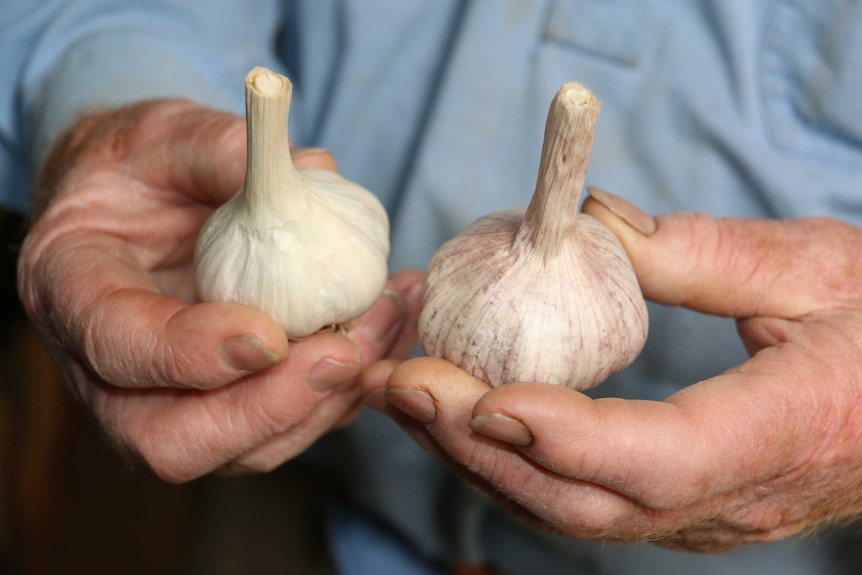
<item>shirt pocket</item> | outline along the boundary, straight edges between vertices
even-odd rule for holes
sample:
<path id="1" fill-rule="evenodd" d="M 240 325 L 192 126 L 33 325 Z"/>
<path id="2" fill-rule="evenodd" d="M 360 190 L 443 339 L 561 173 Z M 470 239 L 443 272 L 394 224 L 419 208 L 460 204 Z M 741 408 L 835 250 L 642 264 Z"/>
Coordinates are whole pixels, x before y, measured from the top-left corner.
<path id="1" fill-rule="evenodd" d="M 769 135 L 778 147 L 787 151 L 853 169 L 862 168 L 862 2 L 851 0 L 774 0 L 766 16 L 762 48 L 760 52 L 760 83 Z"/>
<path id="2" fill-rule="evenodd" d="M 544 40 L 566 47 L 627 67 L 638 67 L 657 30 L 655 14 L 652 5 L 654 0 L 550 0 L 542 36 Z"/>

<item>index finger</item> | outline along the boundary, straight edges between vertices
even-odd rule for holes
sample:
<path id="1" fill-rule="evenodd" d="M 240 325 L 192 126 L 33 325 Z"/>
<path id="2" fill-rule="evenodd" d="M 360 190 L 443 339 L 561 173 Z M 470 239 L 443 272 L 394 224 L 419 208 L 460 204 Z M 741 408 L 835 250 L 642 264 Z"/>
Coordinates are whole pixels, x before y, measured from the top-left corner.
<path id="1" fill-rule="evenodd" d="M 859 306 L 862 301 L 858 287 L 862 272 L 862 261 L 858 256 L 862 242 L 862 230 L 841 221 L 825 218 L 807 218 L 785 221 L 739 218 L 717 218 L 701 213 L 678 212 L 651 218 L 622 198 L 592 188 L 582 210 L 610 228 L 621 241 L 632 263 L 645 296 L 652 301 L 668 305 L 682 305 L 705 313 L 741 318 L 760 316 L 793 318 L 838 305 Z"/>

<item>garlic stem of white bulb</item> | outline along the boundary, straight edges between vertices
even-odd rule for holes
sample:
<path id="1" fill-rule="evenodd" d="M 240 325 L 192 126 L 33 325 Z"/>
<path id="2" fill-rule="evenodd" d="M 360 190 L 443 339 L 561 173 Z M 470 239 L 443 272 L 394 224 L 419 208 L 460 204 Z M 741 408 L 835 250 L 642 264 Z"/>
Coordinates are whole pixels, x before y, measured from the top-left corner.
<path id="1" fill-rule="evenodd" d="M 602 105 L 589 89 L 578 83 L 567 83 L 561 89 L 551 103 L 546 123 L 546 128 L 535 190 L 521 224 L 516 242 L 529 241 L 535 249 L 547 257 L 553 255 L 564 244 L 562 239 L 571 227 L 576 224 L 579 214 L 579 206 L 594 139 L 595 128 Z"/>
<path id="2" fill-rule="evenodd" d="M 234 302 L 257 308 L 279 323 L 289 338 L 300 339 L 328 326 L 344 326 L 370 308 L 382 292 L 388 275 L 389 223 L 384 207 L 370 191 L 324 168 L 296 170 L 292 162 L 287 126 L 293 86 L 287 78 L 258 66 L 246 76 L 247 150 L 247 171 L 243 189 L 211 215 L 200 232 L 195 255 L 197 292 L 202 301 Z"/>
<path id="3" fill-rule="evenodd" d="M 307 188 L 302 185 L 299 173 L 292 162 L 288 129 L 289 113 L 292 96 L 292 86 L 285 77 L 273 73 L 263 67 L 256 67 L 248 75 L 245 83 L 247 128 L 247 167 L 243 199 L 253 219 L 251 225 L 256 226 L 278 225 L 283 221 L 297 220 L 306 210 Z M 277 189 L 288 193 L 269 193 Z"/>

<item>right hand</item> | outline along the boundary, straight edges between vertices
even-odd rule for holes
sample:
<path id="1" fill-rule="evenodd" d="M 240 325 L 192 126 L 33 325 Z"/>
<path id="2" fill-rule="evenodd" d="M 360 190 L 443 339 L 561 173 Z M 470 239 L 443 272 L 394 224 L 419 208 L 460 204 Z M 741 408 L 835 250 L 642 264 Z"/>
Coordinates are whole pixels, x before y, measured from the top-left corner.
<path id="1" fill-rule="evenodd" d="M 121 449 L 141 459 L 161 478 L 174 482 L 190 480 L 214 470 L 269 470 L 302 452 L 320 436 L 350 420 L 361 403 L 358 375 L 366 365 L 385 356 L 406 357 L 415 343 L 415 323 L 424 276 L 419 272 L 402 272 L 391 277 L 385 295 L 343 335 L 325 332 L 290 344 L 279 326 L 258 310 L 234 303 L 197 303 L 194 294 L 193 250 L 199 229 L 211 211 L 232 196 L 243 184 L 245 168 L 245 128 L 244 119 L 180 99 L 148 102 L 85 117 L 56 144 L 43 169 L 37 193 L 34 224 L 21 249 L 18 278 L 20 296 L 45 345 L 72 388 L 95 415 L 111 440 Z M 297 150 L 296 166 L 335 169 L 333 157 L 323 150 Z"/>
<path id="2" fill-rule="evenodd" d="M 364 375 L 368 403 L 392 417 L 420 444 L 446 464 L 466 482 L 525 521 L 555 534 L 582 540 L 651 542 L 677 550 L 716 553 L 751 543 L 771 541 L 854 520 L 862 513 L 862 348 L 862 229 L 831 218 L 804 218 L 781 221 L 744 218 L 714 218 L 704 214 L 678 212 L 653 218 L 619 197 L 592 193 L 582 209 L 612 229 L 626 249 L 647 300 L 736 319 L 742 341 L 753 357 L 723 373 L 692 383 L 661 401 L 604 397 L 593 399 L 569 388 L 534 382 L 514 382 L 493 388 L 443 359 L 417 358 L 396 367 L 396 361 L 380 361 Z"/>

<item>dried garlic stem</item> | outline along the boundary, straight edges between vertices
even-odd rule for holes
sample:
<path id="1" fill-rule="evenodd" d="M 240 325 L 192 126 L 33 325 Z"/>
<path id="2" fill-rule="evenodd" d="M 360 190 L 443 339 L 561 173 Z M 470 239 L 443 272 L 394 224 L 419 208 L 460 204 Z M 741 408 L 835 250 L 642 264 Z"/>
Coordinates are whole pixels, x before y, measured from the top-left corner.
<path id="1" fill-rule="evenodd" d="M 585 180 L 595 133 L 595 126 L 600 112 L 601 104 L 591 91 L 579 83 L 571 82 L 564 85 L 558 92 L 552 102 L 548 114 L 536 188 L 517 235 L 516 244 L 527 240 L 540 252 L 547 256 L 555 254 L 563 244 L 561 240 L 571 226 L 576 225 L 580 199 Z"/>
<path id="2" fill-rule="evenodd" d="M 268 227 L 299 219 L 306 211 L 305 201 L 307 190 L 291 160 L 290 147 L 287 125 L 292 95 L 292 86 L 285 78 L 262 67 L 256 67 L 247 75 L 245 83 L 247 126 L 247 168 L 243 199 L 253 217 L 252 226 Z M 290 193 L 278 193 L 285 190 Z"/>

